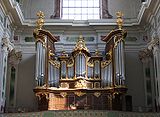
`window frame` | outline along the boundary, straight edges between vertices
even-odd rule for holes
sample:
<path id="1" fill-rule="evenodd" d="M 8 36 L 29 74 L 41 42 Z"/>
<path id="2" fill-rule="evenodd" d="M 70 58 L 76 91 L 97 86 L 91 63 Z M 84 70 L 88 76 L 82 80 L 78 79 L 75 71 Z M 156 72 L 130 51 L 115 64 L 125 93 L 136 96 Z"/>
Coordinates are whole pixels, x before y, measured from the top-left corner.
<path id="1" fill-rule="evenodd" d="M 80 5 L 82 6 L 77 7 L 76 7 L 74 3 L 73 7 L 69 6 L 69 5 L 65 7 L 63 5 L 64 0 L 61 0 L 60 3 L 60 15 L 62 20 L 83 20 L 81 21 L 86 20 L 97 20 L 101 19 L 101 0 L 96 0 L 100 3 L 99 4 L 98 6 L 94 6 L 94 4 L 93 2 L 93 6 L 88 6 L 88 5 L 85 7 L 81 5 L 83 4 Z M 66 13 L 67 18 L 64 18 L 63 10 L 64 8 L 68 8 L 68 11 L 70 8 L 76 9 L 74 8 L 80 8 L 81 10 L 82 11 L 78 14 L 79 13 L 76 14 L 75 12 L 72 14 L 69 13 L 69 11 L 68 12 L 68 14 Z M 83 13 L 82 10 L 83 8 L 90 9 L 92 9 L 93 10 L 92 13 L 87 13 L 89 12 Z M 94 14 L 94 9 L 96 9 L 97 8 L 98 10 L 97 15 L 95 12 Z M 70 15 L 73 15 L 75 17 L 73 18 L 69 18 Z M 76 16 L 80 16 L 80 18 L 75 18 Z M 78 0 L 73 0 L 71 1 L 75 2 Z M 86 18 L 83 18 L 84 15 L 86 15 Z M 78 1 L 83 1 L 84 0 L 80 0 Z M 68 2 L 71 0 L 67 0 Z M 88 4 L 88 0 L 86 0 L 87 2 Z M 94 2 L 94 0 L 90 0 L 93 1 Z M 80 2 L 82 3 L 84 2 Z M 92 15 L 92 19 L 91 17 Z"/>

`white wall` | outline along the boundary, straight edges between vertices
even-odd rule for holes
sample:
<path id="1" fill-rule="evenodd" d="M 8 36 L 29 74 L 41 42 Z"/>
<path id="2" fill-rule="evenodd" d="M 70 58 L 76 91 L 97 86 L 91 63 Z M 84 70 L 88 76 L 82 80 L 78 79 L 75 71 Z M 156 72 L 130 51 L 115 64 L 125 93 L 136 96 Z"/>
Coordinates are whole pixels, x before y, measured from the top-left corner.
<path id="1" fill-rule="evenodd" d="M 17 84 L 19 85 L 17 85 L 16 108 L 27 109 L 26 111 L 31 111 L 35 110 L 37 105 L 36 102 L 35 94 L 34 94 L 33 90 L 35 87 L 34 82 L 35 84 L 35 54 L 31 53 L 22 53 L 22 59 L 20 63 L 19 62 L 18 71 L 18 77 Z"/>
<path id="2" fill-rule="evenodd" d="M 145 102 L 144 98 L 145 98 L 144 92 L 144 88 L 143 71 L 142 64 L 140 60 L 139 61 L 138 53 L 139 55 L 138 51 L 136 52 L 135 52 L 129 51 L 131 52 L 126 52 L 125 54 L 125 58 L 126 74 L 126 81 L 127 87 L 128 89 L 127 94 L 132 96 L 132 99 L 133 109 L 137 110 L 139 106 L 140 107 L 145 107 Z"/>
<path id="3" fill-rule="evenodd" d="M 39 11 L 43 11 L 45 14 L 45 18 L 48 18 L 48 20 L 53 13 L 54 11 L 54 0 L 23 0 L 23 7 L 24 17 L 27 18 L 36 18 L 36 13 Z"/>
<path id="4" fill-rule="evenodd" d="M 118 11 L 122 11 L 124 14 L 124 18 L 136 18 L 140 9 L 141 3 L 141 1 L 139 0 L 108 0 L 109 7 L 109 11 L 112 16 L 115 17 L 116 17 L 115 13 Z"/>

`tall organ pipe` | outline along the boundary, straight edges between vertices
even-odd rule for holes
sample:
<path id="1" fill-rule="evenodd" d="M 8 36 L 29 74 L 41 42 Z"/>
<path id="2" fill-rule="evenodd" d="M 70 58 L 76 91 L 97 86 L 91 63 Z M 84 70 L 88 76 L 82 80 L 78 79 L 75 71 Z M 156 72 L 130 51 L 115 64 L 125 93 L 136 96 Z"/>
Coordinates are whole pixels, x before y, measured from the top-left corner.
<path id="1" fill-rule="evenodd" d="M 38 86 L 42 86 L 44 83 L 44 73 L 45 75 L 44 70 L 44 65 L 45 63 L 43 57 L 44 55 L 42 54 L 46 51 L 43 50 L 43 46 L 42 42 L 38 41 L 36 45 L 36 51 L 37 49 L 36 56 L 36 76 L 37 84 Z"/>

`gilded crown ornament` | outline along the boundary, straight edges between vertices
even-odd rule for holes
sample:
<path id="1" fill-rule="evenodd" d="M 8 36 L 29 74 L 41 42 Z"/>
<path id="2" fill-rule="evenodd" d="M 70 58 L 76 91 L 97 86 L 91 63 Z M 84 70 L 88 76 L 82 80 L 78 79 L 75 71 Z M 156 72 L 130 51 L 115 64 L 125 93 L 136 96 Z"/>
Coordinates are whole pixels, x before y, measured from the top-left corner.
<path id="1" fill-rule="evenodd" d="M 85 44 L 85 42 L 82 35 L 80 35 L 77 43 L 74 49 L 74 51 L 79 50 L 86 50 L 88 52 L 89 51 Z"/>
<path id="2" fill-rule="evenodd" d="M 119 30 L 120 29 L 121 31 L 123 23 L 123 18 L 122 20 L 123 13 L 120 11 L 119 10 L 116 14 L 117 18 L 117 22 L 116 20 Z"/>
<path id="3" fill-rule="evenodd" d="M 42 11 L 38 11 L 40 12 L 37 12 L 38 20 L 36 22 L 37 29 L 42 29 L 42 27 L 44 24 L 44 18 L 45 16 L 43 12 Z"/>

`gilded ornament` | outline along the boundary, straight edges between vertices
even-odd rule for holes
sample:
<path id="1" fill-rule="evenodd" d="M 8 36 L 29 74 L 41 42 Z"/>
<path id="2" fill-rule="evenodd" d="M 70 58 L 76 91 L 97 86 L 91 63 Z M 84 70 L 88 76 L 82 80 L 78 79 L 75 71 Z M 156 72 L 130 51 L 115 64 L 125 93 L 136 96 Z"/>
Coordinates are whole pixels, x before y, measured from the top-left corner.
<path id="1" fill-rule="evenodd" d="M 66 81 L 65 83 L 61 83 L 60 86 L 60 88 L 69 88 L 69 85 Z"/>
<path id="2" fill-rule="evenodd" d="M 45 16 L 43 12 L 41 11 L 40 11 L 37 13 L 38 19 L 36 22 L 37 29 L 40 29 L 41 31 L 43 24 L 44 26 L 44 18 Z"/>
<path id="3" fill-rule="evenodd" d="M 71 57 L 67 62 L 67 67 L 72 67 L 74 64 L 74 59 Z"/>
<path id="4" fill-rule="evenodd" d="M 75 83 L 75 88 L 87 88 L 87 84 L 86 80 L 82 79 L 84 80 L 81 79 Z"/>
<path id="5" fill-rule="evenodd" d="M 88 59 L 87 64 L 89 67 L 94 67 L 94 65 L 93 60 L 89 60 Z"/>
<path id="6" fill-rule="evenodd" d="M 55 54 L 51 51 L 53 50 L 49 50 L 49 58 L 50 60 L 52 56 L 53 57 Z"/>
<path id="7" fill-rule="evenodd" d="M 81 96 L 85 95 L 86 93 L 80 91 L 76 91 L 75 93 L 74 91 L 74 94 L 80 97 Z"/>
<path id="8" fill-rule="evenodd" d="M 93 94 L 97 97 L 98 97 L 102 94 L 100 92 L 96 92 Z"/>
<path id="9" fill-rule="evenodd" d="M 54 66 L 59 69 L 60 67 L 60 65 L 59 61 L 55 60 L 49 60 L 49 64 L 50 63 Z"/>
<path id="10" fill-rule="evenodd" d="M 95 56 L 99 56 L 100 54 L 99 50 L 97 48 L 95 51 Z"/>
<path id="11" fill-rule="evenodd" d="M 116 20 L 119 30 L 120 29 L 121 31 L 123 23 L 123 18 L 122 20 L 123 13 L 120 11 L 119 10 L 116 14 L 117 18 L 117 22 Z"/>
<path id="12" fill-rule="evenodd" d="M 101 62 L 101 67 L 104 68 L 110 64 L 111 62 L 111 58 L 110 60 L 106 60 Z"/>
<path id="13" fill-rule="evenodd" d="M 88 52 L 89 52 L 88 48 L 86 47 L 85 42 L 82 36 L 83 35 L 80 35 L 77 43 L 74 49 L 74 51 L 81 50 L 79 51 L 84 50 Z"/>
<path id="14" fill-rule="evenodd" d="M 59 94 L 63 97 L 66 97 L 67 96 L 67 92 L 62 92 Z"/>

